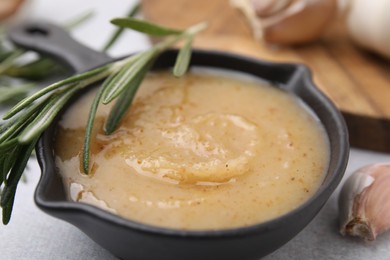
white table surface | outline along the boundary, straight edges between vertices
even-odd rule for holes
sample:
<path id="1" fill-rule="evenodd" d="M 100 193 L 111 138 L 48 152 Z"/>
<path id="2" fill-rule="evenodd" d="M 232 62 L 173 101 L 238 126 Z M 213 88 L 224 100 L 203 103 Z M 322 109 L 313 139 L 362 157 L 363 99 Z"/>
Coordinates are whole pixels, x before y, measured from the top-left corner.
<path id="1" fill-rule="evenodd" d="M 27 177 L 27 182 L 20 184 L 17 193 L 13 215 L 10 224 L 6 226 L 0 226 L 0 259 L 116 259 L 114 256 L 91 240 L 79 230 L 71 225 L 62 221 L 51 217 L 40 211 L 33 202 L 33 193 L 40 175 L 40 171 L 36 162 L 32 162 Z M 337 189 L 320 213 L 301 233 L 280 249 L 264 259 L 381 259 L 386 260 L 390 259 L 390 232 L 382 235 L 374 242 L 366 242 L 356 239 L 345 238 L 338 234 L 337 212 L 337 197 L 340 189 Z M 124 15 L 136 0 L 54 0 L 32 0 L 31 7 L 27 12 L 27 16 L 52 21 L 61 24 L 76 15 L 93 8 L 95 15 L 91 21 L 73 31 L 73 36 L 84 44 L 96 49 L 101 48 L 110 33 L 115 28 L 108 23 L 111 18 Z M 127 32 L 115 46 L 109 54 L 119 56 L 147 48 L 149 44 L 146 38 L 138 33 Z M 390 154 L 374 153 L 374 152 L 352 149 L 345 178 L 354 170 L 364 165 L 379 162 L 390 162 Z"/>

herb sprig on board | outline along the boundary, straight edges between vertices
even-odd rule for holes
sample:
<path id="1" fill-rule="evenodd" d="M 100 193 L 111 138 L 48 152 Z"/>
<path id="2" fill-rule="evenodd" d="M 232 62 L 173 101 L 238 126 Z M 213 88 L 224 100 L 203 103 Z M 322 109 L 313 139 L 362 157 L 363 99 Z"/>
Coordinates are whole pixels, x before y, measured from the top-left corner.
<path id="1" fill-rule="evenodd" d="M 86 129 L 83 152 L 83 172 L 88 175 L 90 164 L 90 149 L 92 130 L 97 109 L 100 104 L 115 103 L 105 123 L 104 128 L 106 134 L 111 134 L 117 127 L 125 113 L 131 105 L 138 88 L 157 56 L 180 41 L 185 42 L 177 57 L 173 72 L 175 76 L 182 76 L 187 70 L 191 54 L 191 45 L 193 37 L 208 26 L 204 23 L 200 23 L 185 30 L 179 30 L 163 27 L 130 17 L 113 19 L 113 24 L 123 28 L 129 28 L 149 35 L 163 37 L 162 41 L 156 44 L 149 49 L 126 58 L 68 78 L 50 85 L 21 101 L 6 113 L 3 117 L 5 123 L 0 126 L 0 185 L 2 189 L 0 204 L 3 214 L 3 223 L 7 224 L 10 219 L 17 185 L 26 166 L 28 160 L 41 134 L 53 121 L 59 112 L 73 96 L 85 87 L 100 80 L 104 80 L 97 93 L 91 107 Z"/>
<path id="2" fill-rule="evenodd" d="M 31 59 L 27 59 L 27 62 L 19 62 L 24 59 L 26 54 L 31 54 L 30 52 L 22 49 L 9 46 L 9 43 L 6 38 L 3 27 L 0 34 L 0 105 L 5 105 L 14 104 L 24 98 L 28 93 L 39 85 L 38 81 L 46 80 L 65 72 L 64 71 L 61 66 L 49 59 L 38 55 L 36 58 Z M 83 24 L 94 16 L 92 10 L 78 15 L 65 23 L 65 28 L 69 30 L 73 29 Z"/>

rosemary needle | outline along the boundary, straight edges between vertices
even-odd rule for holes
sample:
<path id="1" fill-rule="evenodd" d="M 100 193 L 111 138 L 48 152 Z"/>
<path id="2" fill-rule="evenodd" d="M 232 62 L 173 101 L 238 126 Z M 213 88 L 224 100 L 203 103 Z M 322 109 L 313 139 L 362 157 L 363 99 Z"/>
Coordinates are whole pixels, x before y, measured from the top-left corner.
<path id="1" fill-rule="evenodd" d="M 34 84 L 19 84 L 21 85 L 9 86 L 0 86 L 0 105 L 6 103 L 10 101 L 17 100 L 25 97 L 31 90 L 34 86 Z"/>
<path id="2" fill-rule="evenodd" d="M 71 30 L 83 24 L 89 20 L 94 16 L 94 12 L 91 10 L 89 10 L 85 12 L 78 16 L 73 18 L 65 23 L 65 27 L 70 30 Z"/>
<path id="3" fill-rule="evenodd" d="M 5 59 L 4 59 L 0 65 L 0 75 L 3 74 L 10 68 L 14 65 L 15 60 L 24 54 L 25 54 L 25 51 L 21 49 L 16 49 Z"/>
<path id="4" fill-rule="evenodd" d="M 102 49 L 105 52 L 107 52 L 113 45 L 118 39 L 121 35 L 123 33 L 124 29 L 123 27 L 118 27 L 114 32 Z M 139 10 L 140 10 L 141 4 L 139 3 L 137 3 L 130 11 L 127 16 L 128 17 L 133 17 L 138 14 Z"/>
<path id="5" fill-rule="evenodd" d="M 183 76 L 186 72 L 188 68 L 190 62 L 192 51 L 191 53 L 192 40 L 192 36 L 191 36 L 186 39 L 185 43 L 181 49 L 180 50 L 178 55 L 177 60 L 173 69 L 173 72 L 174 76 L 179 77 Z"/>

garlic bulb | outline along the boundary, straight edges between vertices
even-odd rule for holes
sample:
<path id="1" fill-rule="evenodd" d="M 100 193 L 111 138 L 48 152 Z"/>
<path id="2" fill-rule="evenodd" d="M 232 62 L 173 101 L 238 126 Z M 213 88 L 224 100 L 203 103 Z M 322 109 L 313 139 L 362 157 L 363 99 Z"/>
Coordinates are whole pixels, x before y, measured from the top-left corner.
<path id="1" fill-rule="evenodd" d="M 390 58 L 390 31 L 388 27 L 390 23 L 390 0 L 354 0 L 349 2 L 346 12 L 346 23 L 349 34 L 354 41 L 361 46 L 371 50 Z"/>
<path id="2" fill-rule="evenodd" d="M 231 0 L 231 3 L 242 11 L 251 23 L 255 36 L 261 36 L 266 42 L 276 44 L 300 44 L 309 42 L 318 39 L 332 21 L 337 13 L 338 5 L 337 0 Z"/>
<path id="3" fill-rule="evenodd" d="M 390 228 L 390 164 L 375 164 L 359 169 L 350 176 L 342 188 L 339 199 L 340 219 L 340 230 L 341 234 L 346 235 L 358 236 L 368 240 L 375 240 L 376 236 L 381 233 Z"/>
<path id="4" fill-rule="evenodd" d="M 21 7 L 24 2 L 24 0 L 3 0 L 1 1 L 0 2 L 0 19 L 1 21 L 6 19 L 15 14 Z"/>

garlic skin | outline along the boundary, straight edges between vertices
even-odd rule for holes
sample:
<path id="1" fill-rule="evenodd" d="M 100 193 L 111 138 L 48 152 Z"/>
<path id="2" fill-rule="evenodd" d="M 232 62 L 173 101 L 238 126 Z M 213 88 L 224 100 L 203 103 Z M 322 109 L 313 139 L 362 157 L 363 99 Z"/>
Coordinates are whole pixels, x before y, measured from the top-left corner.
<path id="1" fill-rule="evenodd" d="M 354 42 L 363 47 L 374 51 L 386 57 L 390 58 L 390 32 L 388 28 L 390 21 L 390 1 L 386 0 L 354 0 L 348 2 L 346 13 L 346 25 L 350 36 Z"/>
<path id="2" fill-rule="evenodd" d="M 280 44 L 284 45 L 289 44 L 302 44 L 311 42 L 321 37 L 321 36 L 337 14 L 338 6 L 336 0 L 293 0 L 295 1 L 282 10 L 269 17 L 262 19 L 263 27 L 264 40 L 269 43 Z"/>
<path id="3" fill-rule="evenodd" d="M 318 39 L 324 32 L 337 14 L 338 10 L 338 4 L 337 0 L 231 0 L 231 4 L 242 11 L 250 23 L 256 39 L 264 39 L 267 43 L 283 45 L 294 45 L 307 43 Z"/>
<path id="4" fill-rule="evenodd" d="M 265 17 L 273 14 L 280 11 L 288 6 L 294 0 L 276 0 L 278 1 L 272 0 L 251 0 L 251 3 L 257 16 L 261 17 Z"/>
<path id="5" fill-rule="evenodd" d="M 375 240 L 376 236 L 390 228 L 390 164 L 374 164 L 359 169 L 352 174 L 345 183 L 342 189 L 339 197 L 340 225 L 340 234 L 345 235 L 357 236 L 367 240 Z"/>
<path id="6" fill-rule="evenodd" d="M 247 19 L 252 29 L 253 34 L 255 39 L 259 40 L 263 38 L 263 31 L 261 21 L 257 16 L 256 11 L 251 3 L 252 0 L 230 0 L 230 4 L 241 11 Z"/>

